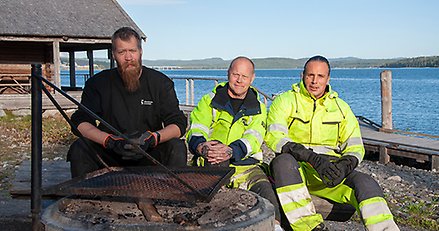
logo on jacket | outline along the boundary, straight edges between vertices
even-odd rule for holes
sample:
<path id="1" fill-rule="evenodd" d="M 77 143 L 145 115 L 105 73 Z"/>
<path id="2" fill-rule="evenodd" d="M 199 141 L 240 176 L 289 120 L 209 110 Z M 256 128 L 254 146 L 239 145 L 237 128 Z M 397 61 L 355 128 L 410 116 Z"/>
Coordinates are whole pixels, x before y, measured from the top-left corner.
<path id="1" fill-rule="evenodd" d="M 154 101 L 150 100 L 141 99 L 141 102 L 140 102 L 142 106 L 150 106 L 154 103 L 152 102 Z"/>

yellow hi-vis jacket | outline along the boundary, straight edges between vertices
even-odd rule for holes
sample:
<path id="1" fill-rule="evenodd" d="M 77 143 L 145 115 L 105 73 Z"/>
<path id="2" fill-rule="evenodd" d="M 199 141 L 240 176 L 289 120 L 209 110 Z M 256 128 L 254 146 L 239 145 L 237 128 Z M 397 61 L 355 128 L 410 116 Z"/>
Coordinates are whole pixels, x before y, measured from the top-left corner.
<path id="1" fill-rule="evenodd" d="M 280 153 L 282 148 L 286 143 L 291 141 L 302 144 L 317 153 L 340 157 L 343 155 L 349 155 L 354 156 L 358 159 L 358 163 L 362 162 L 364 155 L 364 147 L 362 142 L 360 129 L 357 119 L 346 102 L 339 98 L 337 93 L 328 85 L 326 94 L 318 99 L 307 91 L 302 81 L 299 83 L 293 84 L 292 89 L 277 96 L 270 107 L 267 119 L 267 133 L 265 140 L 268 146 L 276 153 Z"/>
<path id="2" fill-rule="evenodd" d="M 227 91 L 228 83 L 224 82 L 216 86 L 211 93 L 203 96 L 195 109 L 191 112 L 190 121 L 190 128 L 187 134 L 187 140 L 189 149 L 194 155 L 195 160 L 198 156 L 196 149 L 197 145 L 206 141 L 216 140 L 230 146 L 233 150 L 233 154 L 230 163 L 236 165 L 245 165 L 258 163 L 262 161 L 262 156 L 261 146 L 266 130 L 266 106 L 258 100 L 258 95 L 256 90 L 251 86 L 239 110 L 235 115 L 232 108 Z"/>

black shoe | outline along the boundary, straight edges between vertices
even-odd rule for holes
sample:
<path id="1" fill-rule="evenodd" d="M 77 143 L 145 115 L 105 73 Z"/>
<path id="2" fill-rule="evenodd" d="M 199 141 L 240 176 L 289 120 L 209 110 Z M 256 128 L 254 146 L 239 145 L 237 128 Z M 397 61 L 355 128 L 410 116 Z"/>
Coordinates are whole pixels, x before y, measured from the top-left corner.
<path id="1" fill-rule="evenodd" d="M 320 223 L 320 224 L 316 226 L 313 230 L 314 231 L 329 231 L 329 229 L 323 224 L 325 223 Z"/>

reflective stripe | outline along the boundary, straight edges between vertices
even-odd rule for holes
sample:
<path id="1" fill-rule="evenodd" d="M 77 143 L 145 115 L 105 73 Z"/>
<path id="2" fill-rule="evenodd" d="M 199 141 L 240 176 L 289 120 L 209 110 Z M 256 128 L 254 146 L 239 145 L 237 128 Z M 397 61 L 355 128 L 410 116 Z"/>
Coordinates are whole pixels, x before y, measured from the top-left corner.
<path id="1" fill-rule="evenodd" d="M 324 146 L 311 146 L 310 148 L 315 152 L 321 154 L 327 154 L 331 152 L 340 153 L 340 149 L 338 147 Z"/>
<path id="2" fill-rule="evenodd" d="M 360 211 L 362 215 L 363 219 L 366 219 L 373 216 L 389 214 L 391 215 L 391 212 L 388 207 L 384 199 L 368 204 L 366 204 L 360 207 Z"/>
<path id="3" fill-rule="evenodd" d="M 189 138 L 188 140 L 191 140 L 189 139 L 195 136 L 201 137 L 199 136 L 203 137 L 205 136 L 201 133 L 193 132 Z"/>
<path id="4" fill-rule="evenodd" d="M 198 129 L 201 130 L 207 134 L 209 134 L 209 128 L 206 126 L 202 124 L 197 123 L 193 123 L 190 128 L 190 130 L 194 129 Z"/>
<path id="5" fill-rule="evenodd" d="M 279 192 L 277 193 L 281 204 L 287 204 L 293 202 L 291 201 L 295 202 L 307 199 L 311 199 L 311 197 L 306 187 L 302 184 L 301 183 L 302 187 L 291 191 L 285 192 Z"/>
<path id="6" fill-rule="evenodd" d="M 346 147 L 350 146 L 363 145 L 362 139 L 359 137 L 350 137 L 350 138 L 340 145 L 341 149 L 342 150 L 346 149 Z"/>
<path id="7" fill-rule="evenodd" d="M 258 144 L 262 144 L 263 140 L 263 137 L 257 130 L 251 129 L 247 130 L 246 130 L 243 135 L 247 135 L 248 134 L 252 135 L 257 139 L 258 143 Z"/>
<path id="8" fill-rule="evenodd" d="M 391 220 L 387 220 L 380 222 L 376 224 L 366 225 L 367 230 L 372 231 L 380 231 L 384 230 L 389 231 L 398 231 L 400 230 L 396 224 L 393 219 Z"/>
<path id="9" fill-rule="evenodd" d="M 248 166 L 238 166 L 230 165 L 235 168 L 236 173 L 230 178 L 231 182 L 230 186 L 234 188 L 238 187 L 239 188 L 243 189 L 248 190 L 256 184 L 260 182 L 269 182 L 268 178 L 267 177 L 260 167 L 256 165 Z M 241 169 L 245 169 L 244 171 Z"/>
<path id="10" fill-rule="evenodd" d="M 253 119 L 253 116 L 248 116 L 248 119 L 247 124 L 251 124 Z"/>
<path id="11" fill-rule="evenodd" d="M 208 94 L 211 100 L 212 99 L 213 99 L 215 95 L 215 93 L 211 92 L 209 93 Z"/>
<path id="12" fill-rule="evenodd" d="M 230 178 L 231 180 L 232 181 L 237 179 L 245 175 L 250 173 L 250 172 L 254 170 L 251 168 L 250 168 L 241 173 L 237 174 L 236 173 Z"/>
<path id="13" fill-rule="evenodd" d="M 278 131 L 283 133 L 288 134 L 288 130 L 287 127 L 281 124 L 272 124 L 268 126 L 267 132 L 269 132 Z"/>
<path id="14" fill-rule="evenodd" d="M 248 157 L 251 157 L 258 160 L 262 161 L 263 159 L 263 153 L 262 152 L 258 152 L 251 155 L 248 155 Z"/>
<path id="15" fill-rule="evenodd" d="M 277 153 L 280 153 L 282 149 L 283 146 L 288 142 L 292 142 L 292 140 L 290 138 L 286 137 L 285 137 L 281 139 L 280 140 L 276 146 L 276 150 L 273 150 Z"/>
<path id="16" fill-rule="evenodd" d="M 239 139 L 244 143 L 247 149 L 246 157 L 247 156 L 253 151 L 250 143 L 247 139 L 243 138 Z"/>
<path id="17" fill-rule="evenodd" d="M 212 121 L 213 123 L 216 119 L 217 111 L 215 108 L 212 108 Z"/>
<path id="18" fill-rule="evenodd" d="M 300 207 L 298 208 L 285 213 L 286 216 L 290 224 L 296 223 L 299 220 L 304 217 L 309 216 L 316 214 L 315 208 L 312 202 L 310 200 L 309 203 L 302 207 Z"/>

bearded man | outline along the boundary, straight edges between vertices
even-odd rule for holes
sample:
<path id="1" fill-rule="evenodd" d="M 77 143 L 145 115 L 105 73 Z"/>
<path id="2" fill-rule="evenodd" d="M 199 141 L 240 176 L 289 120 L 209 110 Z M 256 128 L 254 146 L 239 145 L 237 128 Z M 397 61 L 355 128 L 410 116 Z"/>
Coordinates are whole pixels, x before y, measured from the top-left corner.
<path id="1" fill-rule="evenodd" d="M 87 80 L 82 94 L 81 103 L 123 134 L 132 139 L 145 151 L 157 160 L 166 166 L 186 166 L 187 160 L 186 147 L 184 141 L 178 138 L 184 135 L 187 124 L 186 118 L 179 108 L 179 103 L 175 93 L 173 81 L 161 72 L 142 66 L 141 61 L 142 54 L 141 39 L 136 31 L 128 27 L 122 27 L 115 32 L 112 37 L 112 54 L 117 63 L 117 68 L 102 71 Z M 76 140 L 70 147 L 67 158 L 71 165 L 71 172 L 73 178 L 102 168 L 106 166 L 139 166 L 152 165 L 153 163 L 140 152 L 128 141 L 113 133 L 101 123 L 97 124 L 96 120 L 85 111 L 80 108 L 72 116 L 72 122 L 78 128 L 71 130 L 77 135 L 86 138 Z"/>

